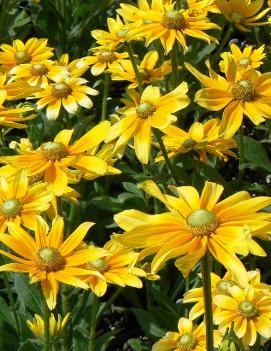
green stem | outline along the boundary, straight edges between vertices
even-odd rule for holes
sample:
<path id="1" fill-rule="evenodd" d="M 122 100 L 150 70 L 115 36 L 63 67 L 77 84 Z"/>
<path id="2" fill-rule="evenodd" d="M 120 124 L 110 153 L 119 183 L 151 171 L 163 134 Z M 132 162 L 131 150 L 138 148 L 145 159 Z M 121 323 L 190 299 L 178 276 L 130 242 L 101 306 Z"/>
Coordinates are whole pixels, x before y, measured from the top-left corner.
<path id="1" fill-rule="evenodd" d="M 67 314 L 69 309 L 68 306 L 68 299 L 66 295 L 67 294 L 66 287 L 67 286 L 63 286 L 62 297 L 62 312 L 63 316 Z M 62 343 L 62 351 L 68 351 L 69 349 L 69 338 L 67 326 L 66 326 L 63 332 Z"/>
<path id="2" fill-rule="evenodd" d="M 142 78 L 135 60 L 135 56 L 133 50 L 133 49 L 130 43 L 125 43 L 125 48 L 127 51 L 132 64 L 135 75 L 137 80 L 138 86 L 140 93 L 144 92 L 143 91 L 143 87 Z"/>
<path id="3" fill-rule="evenodd" d="M 217 51 L 214 56 L 212 61 L 212 65 L 213 65 L 219 60 L 220 56 L 220 55 L 223 51 L 225 46 L 229 40 L 233 31 L 231 26 L 230 24 L 219 46 Z"/>
<path id="4" fill-rule="evenodd" d="M 89 338 L 89 351 L 95 351 L 94 348 L 95 337 L 96 333 L 97 319 L 97 314 L 99 306 L 99 301 L 98 297 L 94 294 L 93 295 L 92 305 L 91 314 L 91 322 Z"/>
<path id="5" fill-rule="evenodd" d="M 6 146 L 5 141 L 5 140 L 2 128 L 0 126 L 0 142 L 3 148 L 4 147 Z"/>
<path id="6" fill-rule="evenodd" d="M 206 349 L 208 350 L 212 350 L 214 349 L 213 342 L 213 319 L 212 304 L 211 281 L 211 257 L 208 250 L 202 260 L 202 279 L 203 285 L 204 299 L 205 317 L 206 339 Z"/>
<path id="7" fill-rule="evenodd" d="M 102 115 L 101 119 L 102 121 L 106 119 L 107 115 L 107 101 L 109 90 L 110 82 L 111 78 L 111 74 L 106 72 L 104 75 L 104 89 L 103 93 L 102 108 Z"/>
<path id="8" fill-rule="evenodd" d="M 43 306 L 43 312 L 44 328 L 43 347 L 43 351 L 50 351 L 50 311 L 47 305 L 45 297 L 43 293 L 43 291 L 41 291 L 42 300 Z"/>
<path id="9" fill-rule="evenodd" d="M 168 157 L 165 146 L 164 145 L 162 138 L 158 129 L 153 128 L 153 132 L 157 141 L 158 142 L 162 152 L 163 156 L 168 168 L 171 175 L 176 184 L 177 186 L 178 184 L 178 179 L 176 175 L 173 167 Z"/>
<path id="10" fill-rule="evenodd" d="M 243 183 L 244 174 L 243 170 L 244 158 L 244 134 L 243 127 L 242 124 L 240 128 L 239 129 L 239 133 L 238 131 L 239 137 L 239 141 L 238 145 L 239 151 L 239 171 L 238 176 L 240 187 L 242 187 Z"/>
<path id="11" fill-rule="evenodd" d="M 170 56 L 172 68 L 172 74 L 173 84 L 173 88 L 176 88 L 178 85 L 179 78 L 178 65 L 178 48 L 176 43 L 175 43 L 170 53 Z"/>
<path id="12" fill-rule="evenodd" d="M 61 198 L 59 195 L 57 198 L 57 214 L 60 216 L 62 216 L 62 203 Z"/>

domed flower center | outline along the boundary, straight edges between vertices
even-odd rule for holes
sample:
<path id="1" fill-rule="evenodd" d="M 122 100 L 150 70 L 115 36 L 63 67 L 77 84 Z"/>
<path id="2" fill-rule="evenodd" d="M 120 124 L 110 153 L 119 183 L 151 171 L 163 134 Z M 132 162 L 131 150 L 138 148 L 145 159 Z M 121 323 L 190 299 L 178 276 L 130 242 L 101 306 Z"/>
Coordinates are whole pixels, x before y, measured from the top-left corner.
<path id="1" fill-rule="evenodd" d="M 141 75 L 143 81 L 147 81 L 150 77 L 150 73 L 148 69 L 144 68 L 140 68 L 139 71 Z"/>
<path id="2" fill-rule="evenodd" d="M 182 145 L 185 149 L 193 148 L 197 143 L 192 139 L 190 138 L 186 139 L 185 139 Z"/>
<path id="3" fill-rule="evenodd" d="M 198 342 L 196 337 L 191 333 L 186 333 L 182 335 L 177 342 L 177 346 L 180 350 L 185 351 L 189 351 L 194 349 Z"/>
<path id="4" fill-rule="evenodd" d="M 64 144 L 63 143 L 53 142 L 47 142 L 41 145 L 41 152 L 43 159 L 45 159 L 47 161 L 51 161 L 53 162 L 62 158 L 66 157 L 67 155 L 68 154 Z"/>
<path id="5" fill-rule="evenodd" d="M 130 30 L 126 28 L 125 30 L 125 28 L 121 30 L 116 33 L 117 37 L 121 38 L 125 38 L 127 35 L 129 31 Z"/>
<path id="6" fill-rule="evenodd" d="M 244 301 L 240 303 L 238 308 L 242 315 L 247 318 L 251 318 L 258 314 L 257 306 L 252 302 L 248 301 Z"/>
<path id="7" fill-rule="evenodd" d="M 230 21 L 234 23 L 239 24 L 244 20 L 244 16 L 240 13 L 235 11 L 233 11 L 230 16 Z"/>
<path id="8" fill-rule="evenodd" d="M 231 93 L 235 100 L 251 101 L 256 95 L 255 87 L 251 81 L 247 80 L 240 80 L 234 83 L 231 91 Z"/>
<path id="9" fill-rule="evenodd" d="M 249 58 L 241 58 L 243 59 L 239 60 L 239 65 L 246 67 L 251 64 L 251 59 Z"/>
<path id="10" fill-rule="evenodd" d="M 169 29 L 180 30 L 184 29 L 185 25 L 185 19 L 182 14 L 175 10 L 170 10 L 166 12 L 163 17 L 162 24 L 165 27 Z"/>
<path id="11" fill-rule="evenodd" d="M 31 73 L 36 76 L 41 76 L 47 73 L 48 73 L 48 68 L 43 64 L 33 64 L 31 68 Z"/>
<path id="12" fill-rule="evenodd" d="M 234 286 L 236 285 L 235 282 L 234 282 L 230 280 L 223 280 L 219 281 L 216 285 L 217 293 L 219 294 L 223 294 L 228 295 L 229 288 Z"/>
<path id="13" fill-rule="evenodd" d="M 109 51 L 103 51 L 98 54 L 98 61 L 102 63 L 113 63 L 117 59 L 115 54 L 113 52 Z"/>
<path id="14" fill-rule="evenodd" d="M 64 98 L 71 94 L 71 88 L 65 83 L 57 83 L 52 86 L 52 93 L 53 97 L 58 98 L 56 99 Z"/>
<path id="15" fill-rule="evenodd" d="M 147 101 L 140 104 L 137 109 L 137 114 L 139 118 L 145 119 L 149 117 L 156 111 L 156 106 L 152 103 Z"/>
<path id="16" fill-rule="evenodd" d="M 5 201 L 4 201 L 2 206 L 1 211 L 4 216 L 14 216 L 18 214 L 22 206 L 21 202 L 17 199 L 9 199 Z"/>
<path id="17" fill-rule="evenodd" d="M 105 259 L 104 258 L 100 258 L 95 260 L 90 261 L 87 265 L 88 269 L 100 272 L 101 273 L 106 272 L 109 268 L 109 267 Z"/>
<path id="18" fill-rule="evenodd" d="M 15 60 L 17 65 L 22 64 L 29 63 L 31 61 L 31 57 L 28 53 L 27 51 L 17 51 L 15 54 Z"/>
<path id="19" fill-rule="evenodd" d="M 39 251 L 36 258 L 36 264 L 38 268 L 39 269 L 48 272 L 54 272 L 63 269 L 65 266 L 65 259 L 61 256 L 60 252 L 55 248 L 47 247 L 40 250 Z"/>
<path id="20" fill-rule="evenodd" d="M 217 226 L 217 220 L 215 215 L 211 212 L 207 210 L 203 209 L 193 211 L 186 219 L 187 227 L 187 229 L 191 232 L 196 236 L 202 236 L 209 235 Z"/>

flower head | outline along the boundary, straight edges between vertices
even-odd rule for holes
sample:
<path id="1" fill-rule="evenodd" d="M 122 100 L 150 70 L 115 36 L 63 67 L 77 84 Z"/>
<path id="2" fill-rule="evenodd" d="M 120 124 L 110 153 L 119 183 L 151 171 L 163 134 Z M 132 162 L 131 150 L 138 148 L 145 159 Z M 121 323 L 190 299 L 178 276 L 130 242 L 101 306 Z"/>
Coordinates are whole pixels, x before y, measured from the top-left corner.
<path id="1" fill-rule="evenodd" d="M 61 332 L 62 333 L 66 326 L 68 322 L 70 317 L 70 313 L 67 313 L 63 319 L 58 313 L 57 318 L 57 320 L 52 312 L 49 321 L 49 326 L 50 336 L 52 339 L 60 336 Z M 35 313 L 33 321 L 29 320 L 26 321 L 27 325 L 34 335 L 39 338 L 43 338 L 44 336 L 44 321 L 41 315 L 36 314 Z"/>

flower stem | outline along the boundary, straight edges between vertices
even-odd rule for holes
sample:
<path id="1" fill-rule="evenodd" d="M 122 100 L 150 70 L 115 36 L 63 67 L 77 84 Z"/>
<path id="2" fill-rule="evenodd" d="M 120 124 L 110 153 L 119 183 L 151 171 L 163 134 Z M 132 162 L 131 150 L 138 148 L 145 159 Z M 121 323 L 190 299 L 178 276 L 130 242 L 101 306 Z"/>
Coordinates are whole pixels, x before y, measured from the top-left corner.
<path id="1" fill-rule="evenodd" d="M 176 88 L 178 85 L 178 80 L 179 82 L 178 76 L 179 78 L 178 65 L 178 48 L 176 42 L 172 49 L 170 53 L 170 56 L 172 68 L 172 74 L 173 84 L 173 88 Z"/>
<path id="2" fill-rule="evenodd" d="M 220 55 L 223 51 L 225 46 L 229 40 L 233 31 L 231 26 L 230 24 L 219 46 L 217 51 L 214 56 L 212 61 L 212 65 L 213 65 L 219 60 L 220 56 Z"/>
<path id="3" fill-rule="evenodd" d="M 50 311 L 47 305 L 45 297 L 43 293 L 43 291 L 41 291 L 42 300 L 43 306 L 43 312 L 44 328 L 43 347 L 43 351 L 50 351 Z"/>
<path id="4" fill-rule="evenodd" d="M 125 48 L 127 51 L 132 64 L 135 75 L 137 80 L 138 86 L 140 93 L 144 92 L 143 91 L 143 87 L 142 78 L 137 65 L 135 61 L 135 56 L 133 50 L 133 49 L 130 43 L 125 43 Z"/>
<path id="5" fill-rule="evenodd" d="M 106 119 L 107 115 L 107 101 L 109 90 L 110 83 L 111 77 L 110 73 L 107 73 L 107 71 L 104 75 L 104 89 L 103 93 L 102 108 L 102 115 L 101 120 L 104 121 Z"/>
<path id="6" fill-rule="evenodd" d="M 209 250 L 207 250 L 205 255 L 202 260 L 202 279 L 203 285 L 204 299 L 205 317 L 206 339 L 206 349 L 209 350 L 213 350 L 213 317 L 212 304 L 211 281 L 211 257 L 208 251 Z"/>
<path id="7" fill-rule="evenodd" d="M 243 184 L 244 172 L 243 173 L 244 158 L 244 134 L 243 127 L 241 124 L 241 126 L 239 129 L 239 140 L 238 144 L 239 150 L 239 169 L 238 178 L 240 186 L 241 188 Z"/>
<path id="8" fill-rule="evenodd" d="M 5 140 L 2 128 L 0 126 L 0 142 L 2 147 L 5 147 Z"/>
<path id="9" fill-rule="evenodd" d="M 172 177 L 176 184 L 177 186 L 178 184 L 178 179 L 175 173 L 175 171 L 168 157 L 165 146 L 164 145 L 160 132 L 158 129 L 153 128 L 153 132 L 157 141 L 158 142 L 160 147 L 165 161 Z"/>
<path id="10" fill-rule="evenodd" d="M 91 322 L 89 338 L 89 351 L 95 351 L 94 348 L 95 336 L 96 332 L 97 320 L 97 314 L 99 306 L 99 301 L 98 297 L 94 294 L 93 295 L 92 305 L 91 314 Z"/>

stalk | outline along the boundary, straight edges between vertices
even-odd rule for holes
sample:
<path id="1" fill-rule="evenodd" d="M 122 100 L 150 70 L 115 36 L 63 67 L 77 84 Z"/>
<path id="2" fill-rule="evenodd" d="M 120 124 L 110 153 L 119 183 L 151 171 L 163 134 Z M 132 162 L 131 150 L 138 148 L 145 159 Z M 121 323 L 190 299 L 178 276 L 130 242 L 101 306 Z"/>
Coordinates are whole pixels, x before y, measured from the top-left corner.
<path id="1" fill-rule="evenodd" d="M 208 251 L 209 250 L 207 250 L 205 255 L 202 260 L 202 279 L 203 285 L 204 299 L 205 317 L 206 339 L 206 350 L 212 350 L 214 349 L 213 342 L 214 344 L 213 337 L 213 316 L 212 305 L 211 282 L 211 257 Z"/>
<path id="2" fill-rule="evenodd" d="M 135 75 L 137 80 L 139 91 L 141 94 L 143 91 L 143 87 L 142 78 L 137 65 L 135 61 L 135 59 L 133 49 L 130 43 L 125 43 L 125 48 L 127 51 L 132 64 Z"/>
<path id="3" fill-rule="evenodd" d="M 41 290 L 43 308 L 43 312 L 44 328 L 43 347 L 43 351 L 50 351 L 50 311 L 47 305 L 45 297 L 42 290 Z"/>
<path id="4" fill-rule="evenodd" d="M 244 134 L 243 127 L 242 124 L 240 128 L 239 129 L 239 133 L 238 131 L 239 137 L 239 141 L 238 145 L 239 151 L 239 170 L 238 177 L 240 186 L 241 188 L 243 184 L 244 172 L 242 168 L 244 163 Z"/>
<path id="5" fill-rule="evenodd" d="M 98 297 L 94 294 L 93 295 L 92 305 L 91 316 L 91 323 L 89 337 L 89 351 L 95 351 L 94 346 L 96 332 L 97 320 L 97 314 L 99 306 L 99 301 Z"/>
<path id="6" fill-rule="evenodd" d="M 220 55 L 223 51 L 225 46 L 229 40 L 233 31 L 231 26 L 230 24 L 219 46 L 217 51 L 214 56 L 212 63 L 213 66 L 219 59 L 220 57 Z"/>
<path id="7" fill-rule="evenodd" d="M 107 101 L 109 90 L 110 83 L 111 79 L 111 74 L 106 72 L 104 75 L 104 89 L 103 93 L 102 108 L 102 115 L 101 120 L 104 121 L 106 119 L 107 115 Z"/>
<path id="8" fill-rule="evenodd" d="M 5 148 L 5 138 L 4 137 L 2 128 L 0 126 L 0 142 L 3 148 L 4 146 Z"/>
<path id="9" fill-rule="evenodd" d="M 170 53 L 170 56 L 172 68 L 173 88 L 175 89 L 178 85 L 178 73 L 179 75 L 178 68 L 178 48 L 176 43 L 175 43 Z"/>

